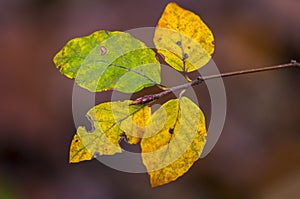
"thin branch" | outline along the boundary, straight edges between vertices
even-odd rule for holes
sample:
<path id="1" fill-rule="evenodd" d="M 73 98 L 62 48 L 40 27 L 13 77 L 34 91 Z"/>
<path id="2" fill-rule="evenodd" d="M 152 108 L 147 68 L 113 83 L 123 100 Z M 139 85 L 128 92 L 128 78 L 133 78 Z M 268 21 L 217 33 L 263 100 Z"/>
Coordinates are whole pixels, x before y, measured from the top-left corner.
<path id="1" fill-rule="evenodd" d="M 131 102 L 131 105 L 144 104 L 160 98 L 168 94 L 173 92 L 182 90 L 199 84 L 206 80 L 214 79 L 218 78 L 234 76 L 245 74 L 260 72 L 265 71 L 274 70 L 291 67 L 300 67 L 300 63 L 292 59 L 290 63 L 272 66 L 265 67 L 253 69 L 249 69 L 231 72 L 223 73 L 214 75 L 204 76 L 200 76 L 196 79 L 188 83 L 172 87 L 167 90 L 163 91 L 159 93 L 148 95 L 138 98 Z"/>

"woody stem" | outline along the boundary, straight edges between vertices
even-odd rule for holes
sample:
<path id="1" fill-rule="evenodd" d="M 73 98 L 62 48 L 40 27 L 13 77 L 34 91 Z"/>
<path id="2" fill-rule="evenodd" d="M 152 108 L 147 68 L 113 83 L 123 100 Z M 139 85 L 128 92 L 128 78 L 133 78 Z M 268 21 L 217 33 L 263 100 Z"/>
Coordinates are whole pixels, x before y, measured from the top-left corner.
<path id="1" fill-rule="evenodd" d="M 292 67 L 300 67 L 300 63 L 294 60 L 290 60 L 292 61 L 289 63 L 272 66 L 262 67 L 263 68 L 248 69 L 237 71 L 230 72 L 217 74 L 215 75 L 204 76 L 200 76 L 196 79 L 190 82 L 180 85 L 172 87 L 162 92 L 150 95 L 146 95 L 142 97 L 138 98 L 131 102 L 131 105 L 144 104 L 149 102 L 160 98 L 168 94 L 173 92 L 182 90 L 199 84 L 206 80 L 214 79 L 218 78 L 234 76 L 245 74 L 260 72 L 285 68 Z"/>

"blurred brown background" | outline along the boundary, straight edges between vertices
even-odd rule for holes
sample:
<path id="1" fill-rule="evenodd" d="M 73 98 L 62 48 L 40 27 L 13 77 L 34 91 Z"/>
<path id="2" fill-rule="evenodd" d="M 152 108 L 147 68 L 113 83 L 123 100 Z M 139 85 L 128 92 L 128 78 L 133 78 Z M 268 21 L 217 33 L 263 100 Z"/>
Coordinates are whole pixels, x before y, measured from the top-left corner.
<path id="1" fill-rule="evenodd" d="M 154 189 L 150 188 L 147 174 L 133 174 L 120 172 L 107 167 L 95 160 L 78 164 L 68 164 L 68 153 L 70 141 L 75 131 L 71 106 L 73 81 L 61 75 L 52 63 L 53 56 L 69 39 L 89 34 L 99 29 L 114 30 L 126 30 L 139 27 L 154 26 L 168 1 L 132 0 L 125 1 L 93 0 L 0 0 L 0 58 L 1 62 L 0 87 L 2 91 L 0 105 L 0 199 L 50 199 L 65 198 L 80 199 L 153 198 L 186 198 L 190 199 L 203 198 L 207 199 L 222 198 L 248 199 L 252 198 L 265 199 L 287 198 L 292 199 L 300 197 L 300 112 L 299 98 L 300 68 L 293 68 L 229 78 L 224 80 L 228 99 L 228 111 L 224 130 L 216 146 L 207 157 L 198 161 L 186 175 L 174 182 Z M 222 72 L 289 62 L 292 58 L 300 60 L 300 17 L 299 12 L 300 0 L 263 0 L 259 1 L 243 0 L 182 0 L 177 2 L 183 7 L 199 14 L 211 28 L 215 36 L 216 51 L 213 58 Z M 204 112 L 208 109 L 203 101 Z"/>

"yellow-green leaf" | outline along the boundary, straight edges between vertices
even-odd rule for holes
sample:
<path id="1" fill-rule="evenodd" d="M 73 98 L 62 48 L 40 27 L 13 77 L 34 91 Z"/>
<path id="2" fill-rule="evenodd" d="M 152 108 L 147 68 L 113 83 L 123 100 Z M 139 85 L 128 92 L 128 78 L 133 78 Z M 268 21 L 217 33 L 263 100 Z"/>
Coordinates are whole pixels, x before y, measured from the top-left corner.
<path id="1" fill-rule="evenodd" d="M 169 3 L 166 7 L 160 19 L 159 19 L 154 38 L 154 42 L 159 53 L 163 55 L 165 60 L 168 64 L 174 68 L 179 71 L 190 72 L 198 69 L 206 64 L 210 60 L 212 55 L 214 51 L 214 45 L 213 43 L 214 39 L 213 35 L 211 31 L 207 26 L 201 19 L 201 18 L 192 12 L 184 9 L 180 7 L 175 3 Z"/>
<path id="2" fill-rule="evenodd" d="M 131 101 L 129 100 L 119 102 L 108 102 L 97 105 L 89 110 L 87 114 L 94 126 L 93 132 L 89 132 L 83 127 L 79 127 L 76 134 L 73 139 L 70 149 L 70 162 L 74 163 L 86 160 L 91 160 L 94 155 L 110 155 L 123 152 L 119 144 L 120 140 L 125 136 L 130 144 L 137 144 L 144 133 L 144 128 L 147 124 L 149 120 L 151 111 L 149 106 L 141 105 L 129 105 Z"/>
<path id="3" fill-rule="evenodd" d="M 59 68 L 60 72 L 66 76 L 75 80 L 78 85 L 93 92 L 98 92 L 111 89 L 115 89 L 127 93 L 137 92 L 147 86 L 155 85 L 160 83 L 160 65 L 155 56 L 155 52 L 149 48 L 142 42 L 136 39 L 129 34 L 124 32 L 110 32 L 101 30 L 87 36 L 70 40 L 56 55 L 53 60 L 57 68 Z"/>
<path id="4" fill-rule="evenodd" d="M 69 159 L 70 163 L 74 163 L 87 160 L 91 160 L 93 157 L 93 156 L 85 147 L 81 141 L 80 136 L 79 138 L 78 134 L 75 134 L 71 143 L 71 146 L 69 155 Z M 81 127 L 79 127 L 78 131 L 83 131 L 85 130 Z"/>
<path id="5" fill-rule="evenodd" d="M 199 158 L 206 141 L 206 134 L 205 119 L 203 114 L 199 107 L 186 97 L 181 97 L 183 98 L 171 100 L 162 105 L 152 116 L 145 133 L 144 137 L 141 141 L 142 156 L 143 162 L 146 167 L 150 177 L 150 182 L 153 187 L 165 184 L 175 180 L 189 170 L 195 161 Z"/>

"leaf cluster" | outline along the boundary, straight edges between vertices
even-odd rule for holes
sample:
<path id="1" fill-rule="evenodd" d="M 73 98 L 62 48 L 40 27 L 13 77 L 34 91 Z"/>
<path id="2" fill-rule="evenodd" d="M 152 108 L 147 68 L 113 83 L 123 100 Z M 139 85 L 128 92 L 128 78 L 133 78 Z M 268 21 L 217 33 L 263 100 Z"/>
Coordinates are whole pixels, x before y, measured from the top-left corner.
<path id="1" fill-rule="evenodd" d="M 75 80 L 78 85 L 92 92 L 99 92 L 112 89 L 127 93 L 135 93 L 148 86 L 160 85 L 161 80 L 160 73 L 160 63 L 155 56 L 158 52 L 172 68 L 181 72 L 188 73 L 196 70 L 205 65 L 210 59 L 214 51 L 213 34 L 200 17 L 190 11 L 184 9 L 174 3 L 169 3 L 158 22 L 153 40 L 156 47 L 156 52 L 128 33 L 116 31 L 112 32 L 101 30 L 88 36 L 72 39 L 54 56 L 54 63 L 61 73 L 67 77 Z M 97 105 L 88 111 L 88 115 L 95 127 L 93 132 L 89 132 L 83 127 L 78 128 L 70 147 L 70 162 L 74 163 L 92 159 L 97 155 L 112 155 L 123 152 L 119 141 L 124 139 L 130 144 L 140 144 L 142 152 L 142 160 L 149 174 L 151 186 L 159 186 L 175 180 L 186 172 L 200 156 L 206 141 L 206 131 L 204 114 L 196 104 L 182 94 L 178 99 L 169 100 L 153 113 L 151 113 L 151 103 L 132 103 L 132 100 L 108 102 Z"/>

